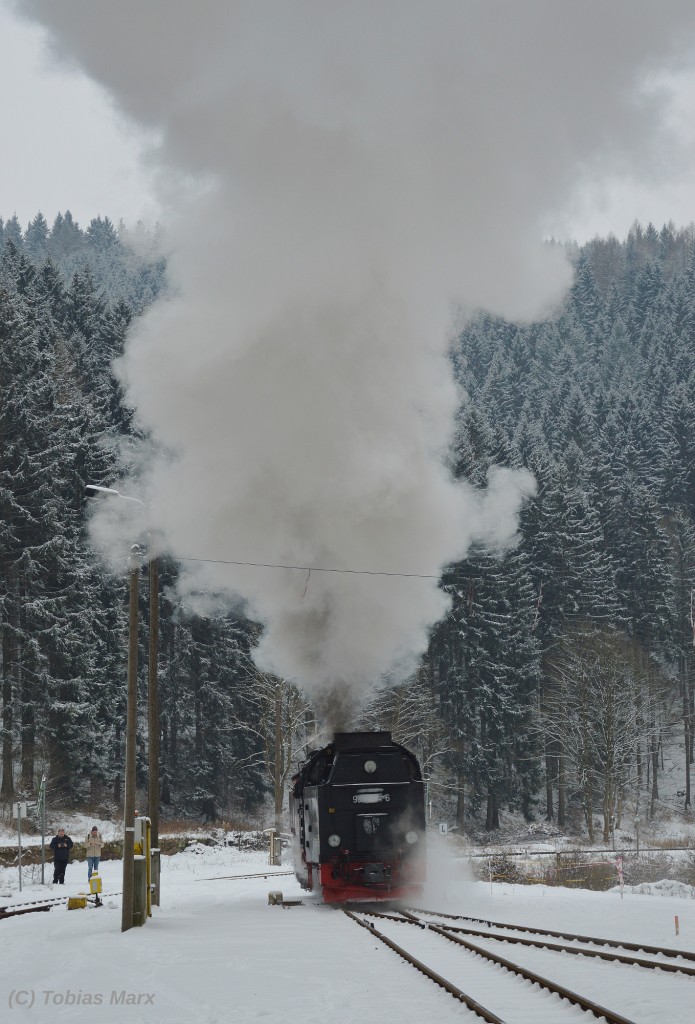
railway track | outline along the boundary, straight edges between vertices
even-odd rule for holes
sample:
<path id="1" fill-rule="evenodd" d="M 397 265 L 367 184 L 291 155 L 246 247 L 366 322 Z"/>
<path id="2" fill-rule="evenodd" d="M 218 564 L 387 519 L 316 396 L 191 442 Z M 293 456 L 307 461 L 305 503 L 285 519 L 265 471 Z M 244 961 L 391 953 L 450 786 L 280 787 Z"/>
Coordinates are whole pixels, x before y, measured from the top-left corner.
<path id="1" fill-rule="evenodd" d="M 25 914 L 50 910 L 53 906 L 66 902 L 67 896 L 53 897 L 25 903 L 11 904 L 0 907 L 0 920 Z M 223 876 L 215 876 L 211 878 L 198 879 L 194 881 L 225 880 L 263 878 L 265 879 L 293 875 L 294 871 L 281 871 L 279 872 L 262 872 L 250 874 Z M 120 892 L 100 894 L 102 899 L 113 896 L 121 895 Z"/>
<path id="2" fill-rule="evenodd" d="M 262 878 L 266 879 L 271 878 L 293 875 L 295 873 L 292 869 L 287 871 L 271 872 L 263 872 L 250 874 L 221 876 L 215 876 L 199 879 L 195 879 L 196 882 L 214 880 L 228 880 Z"/>
<path id="3" fill-rule="evenodd" d="M 424 914 L 441 920 L 476 921 L 487 928 L 468 928 L 451 925 L 440 926 L 449 935 L 465 935 L 539 949 L 549 949 L 577 956 L 593 956 L 606 962 L 621 964 L 695 977 L 695 953 L 689 951 L 649 945 L 645 943 L 627 942 L 598 938 L 586 935 L 577 935 L 571 932 L 554 932 L 546 929 L 504 924 L 465 918 L 452 914 L 441 914 L 431 910 L 413 910 L 409 913 Z M 621 949 L 651 953 L 649 958 L 618 952 L 609 952 L 606 947 L 617 950 Z M 552 942 L 553 937 L 564 938 L 567 942 Z M 508 933 L 525 932 L 528 938 Z M 684 961 L 692 962 L 693 966 L 688 966 Z M 400 910 L 407 916 L 409 910 Z M 492 931 L 493 927 L 504 931 Z"/>
<path id="4" fill-rule="evenodd" d="M 587 1020 L 588 1015 L 605 1018 L 608 1024 L 635 1024 L 631 1019 L 598 1003 L 593 999 L 516 962 L 461 934 L 461 930 L 450 925 L 424 921 L 414 913 L 402 909 L 382 912 L 362 908 L 345 913 L 396 952 L 405 960 L 447 991 L 486 1022 L 532 1021 L 537 1024 L 562 1024 Z M 603 951 L 603 959 L 640 966 L 636 958 L 629 959 Z M 456 949 L 446 954 L 441 939 L 447 939 Z M 432 912 L 418 911 L 422 916 L 445 917 Z M 480 958 L 486 959 L 489 970 L 481 970 Z M 665 970 L 663 962 L 648 964 Z M 495 939 L 493 935 L 480 933 L 485 940 Z M 505 936 L 504 941 L 515 941 L 514 937 Z"/>
<path id="5" fill-rule="evenodd" d="M 402 909 L 402 913 L 436 918 L 445 921 L 464 921 L 484 925 L 486 930 L 450 925 L 443 925 L 446 931 L 526 946 L 546 949 L 652 969 L 695 977 L 695 952 L 620 940 L 614 940 L 568 932 L 508 924 L 485 919 L 443 913 L 409 907 Z M 647 959 L 618 952 L 610 953 L 608 949 L 646 953 L 662 959 Z M 566 943 L 554 943 L 553 938 L 566 939 Z M 517 936 L 515 932 L 525 933 L 529 938 Z M 493 927 L 502 931 L 492 931 Z"/>
<path id="6" fill-rule="evenodd" d="M 55 906 L 66 903 L 68 898 L 67 894 L 62 896 L 47 898 L 40 900 L 23 903 L 10 904 L 0 907 L 0 920 L 18 916 L 25 914 L 43 912 L 51 910 Z M 121 895 L 120 891 L 112 893 L 103 893 L 99 895 L 102 901 L 107 898 Z"/>
<path id="7" fill-rule="evenodd" d="M 365 928 L 419 971 L 465 1005 L 477 1015 L 490 1024 L 506 1024 L 503 1020 L 477 1000 L 446 979 L 391 939 L 375 928 L 374 924 L 369 924 L 362 919 L 359 913 L 343 908 L 345 914 L 359 925 Z"/>
<path id="8" fill-rule="evenodd" d="M 36 907 L 26 907 L 13 910 L 9 912 L 4 908 L 0 908 L 0 920 L 27 914 L 48 911 L 53 908 L 49 905 L 43 905 Z"/>
<path id="9" fill-rule="evenodd" d="M 0 907 L 0 920 L 18 916 L 22 914 L 35 913 L 51 910 L 53 906 L 66 902 L 68 896 L 50 897 L 39 900 L 29 902 L 5 905 Z M 268 879 L 285 876 L 293 875 L 294 871 L 282 871 L 278 872 L 263 872 L 250 874 L 223 876 L 215 876 L 211 878 L 195 879 L 201 881 L 231 879 L 246 879 L 261 878 Z M 119 892 L 101 894 L 102 899 L 109 897 L 122 895 Z"/>

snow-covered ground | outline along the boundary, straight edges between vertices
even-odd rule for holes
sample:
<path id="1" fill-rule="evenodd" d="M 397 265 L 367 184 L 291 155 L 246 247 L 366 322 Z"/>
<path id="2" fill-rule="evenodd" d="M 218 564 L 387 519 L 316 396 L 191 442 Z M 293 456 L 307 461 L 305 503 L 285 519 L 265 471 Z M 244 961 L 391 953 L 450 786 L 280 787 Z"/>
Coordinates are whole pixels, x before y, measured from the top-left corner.
<path id="1" fill-rule="evenodd" d="M 271 871 L 263 854 L 196 845 L 184 853 L 163 859 L 161 904 L 145 927 L 120 933 L 120 898 L 106 898 L 104 908 L 68 911 L 62 906 L 48 912 L 1 921 L 0 1019 L 19 1022 L 153 1022 L 157 1024 L 214 1024 L 295 1021 L 305 1024 L 366 1024 L 475 1021 L 466 1009 L 403 962 L 393 952 L 338 911 L 321 905 L 315 897 L 302 892 L 292 875 L 234 880 L 214 876 Z M 668 886 L 645 893 L 606 893 L 470 882 L 445 854 L 432 853 L 430 871 L 432 882 L 422 904 L 432 909 L 484 916 L 511 923 L 523 923 L 695 950 L 695 901 Z M 590 981 L 594 998 L 643 1024 L 686 1024 L 694 1019 L 695 979 L 566 956 L 562 978 L 569 987 L 584 991 Z M 57 894 L 33 883 L 17 893 L 17 869 L 1 869 L 2 904 Z M 86 864 L 70 863 L 60 895 L 78 894 L 86 884 Z M 112 861 L 102 864 L 105 893 L 121 890 L 121 862 Z M 304 903 L 288 909 L 268 906 L 266 893 L 273 888 Z M 552 974 L 547 962 L 562 955 L 544 952 L 544 973 Z M 407 926 L 400 927 L 396 940 L 408 944 Z M 674 935 L 674 915 L 679 916 L 680 936 Z M 511 1021 L 537 1024 L 523 1015 Z M 466 979 L 450 979 L 466 990 Z M 512 956 L 512 947 L 503 946 L 503 955 Z"/>

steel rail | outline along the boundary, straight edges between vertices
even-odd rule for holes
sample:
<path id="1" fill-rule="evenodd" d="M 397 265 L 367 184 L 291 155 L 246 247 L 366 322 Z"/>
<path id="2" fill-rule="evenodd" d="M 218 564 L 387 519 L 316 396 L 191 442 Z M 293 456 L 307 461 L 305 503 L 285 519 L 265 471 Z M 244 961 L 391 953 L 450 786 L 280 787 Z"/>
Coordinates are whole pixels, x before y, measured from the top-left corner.
<path id="1" fill-rule="evenodd" d="M 552 992 L 598 1017 L 604 1017 L 609 1024 L 635 1024 L 635 1022 L 569 989 L 511 961 L 456 935 L 437 925 L 429 924 L 428 929 L 455 943 L 460 944 L 471 951 Z"/>
<path id="2" fill-rule="evenodd" d="M 0 910 L 10 910 L 16 906 L 36 906 L 37 903 L 61 903 L 63 899 L 68 899 L 67 894 L 60 896 L 45 896 L 41 899 L 25 900 L 20 903 L 4 903 L 0 908 Z M 77 893 L 78 897 L 81 893 Z"/>
<path id="3" fill-rule="evenodd" d="M 695 952 L 651 945 L 584 935 L 534 927 L 503 923 L 486 918 L 482 918 L 436 912 L 415 907 L 408 908 L 412 912 L 453 920 L 467 921 L 494 927 L 523 932 L 590 943 L 596 945 L 666 956 L 695 962 Z"/>
<path id="4" fill-rule="evenodd" d="M 609 1024 L 635 1024 L 635 1022 L 612 1011 L 568 988 L 510 961 L 506 957 L 498 955 L 485 948 L 451 933 L 452 929 L 448 926 L 428 925 L 418 919 L 406 910 L 399 910 L 401 918 L 376 910 L 360 910 L 361 913 L 395 922 L 416 926 L 433 932 L 452 942 L 456 943 L 523 978 L 568 1000 L 581 1009 L 600 1017 L 604 1017 Z M 511 936 L 510 941 L 517 941 Z"/>
<path id="5" fill-rule="evenodd" d="M 75 896 L 89 896 L 95 894 L 89 893 L 78 893 L 69 894 L 65 893 L 61 896 L 47 897 L 32 901 L 26 901 L 15 903 L 7 903 L 1 906 L 0 909 L 11 910 L 17 907 L 27 907 L 45 903 L 58 903 L 62 902 L 66 899 Z M 99 896 L 114 896 L 121 895 L 121 891 L 117 892 L 100 893 Z"/>
<path id="6" fill-rule="evenodd" d="M 609 1024 L 634 1024 L 636 1023 L 569 989 L 511 961 L 454 934 L 452 926 L 441 927 L 433 924 L 426 924 L 407 911 L 398 911 L 406 923 L 430 930 L 505 968 L 562 997 L 599 1017 L 604 1016 Z M 400 919 L 389 914 L 363 909 L 362 913 L 372 916 L 382 917 L 396 922 Z M 509 941 L 519 941 L 509 937 Z M 653 964 L 657 967 L 666 965 Z"/>
<path id="7" fill-rule="evenodd" d="M 547 939 L 533 939 L 473 929 L 452 925 L 441 925 L 448 932 L 459 933 L 521 945 L 547 949 L 553 951 L 566 952 L 576 955 L 598 958 L 608 962 L 619 962 L 624 964 L 652 969 L 660 969 L 667 972 L 678 973 L 695 976 L 695 968 L 680 964 L 654 960 L 647 960 L 637 957 L 614 953 L 598 949 L 554 943 Z"/>
<path id="8" fill-rule="evenodd" d="M 66 897 L 62 896 L 60 897 L 47 897 L 33 901 L 24 901 L 20 903 L 4 904 L 0 909 L 1 910 L 10 910 L 16 907 L 27 907 L 34 906 L 38 904 L 48 904 L 62 902 Z"/>
<path id="9" fill-rule="evenodd" d="M 50 905 L 41 905 L 43 906 L 27 907 L 7 913 L 4 909 L 0 909 L 0 920 L 18 916 L 25 914 L 49 911 L 54 908 Z"/>
<path id="10" fill-rule="evenodd" d="M 237 875 L 223 876 L 214 876 L 207 878 L 194 879 L 197 882 L 212 880 L 244 879 L 257 878 L 270 878 L 294 875 L 295 871 L 291 870 L 290 871 L 274 872 Z"/>
<path id="11" fill-rule="evenodd" d="M 62 897 L 47 898 L 43 900 L 33 901 L 23 903 L 7 904 L 0 908 L 0 920 L 20 915 L 20 914 L 52 910 L 54 905 L 61 904 L 71 897 L 61 896 Z M 104 893 L 98 894 L 101 899 L 122 895 L 119 891 L 111 893 Z M 83 896 L 87 898 L 92 894 L 81 894 L 77 893 L 77 897 Z"/>
<path id="12" fill-rule="evenodd" d="M 407 962 L 466 1006 L 489 1024 L 505 1024 L 502 1019 L 440 975 L 432 970 L 374 927 L 363 921 L 353 912 L 343 908 L 343 912 L 372 935 L 378 938 Z"/>

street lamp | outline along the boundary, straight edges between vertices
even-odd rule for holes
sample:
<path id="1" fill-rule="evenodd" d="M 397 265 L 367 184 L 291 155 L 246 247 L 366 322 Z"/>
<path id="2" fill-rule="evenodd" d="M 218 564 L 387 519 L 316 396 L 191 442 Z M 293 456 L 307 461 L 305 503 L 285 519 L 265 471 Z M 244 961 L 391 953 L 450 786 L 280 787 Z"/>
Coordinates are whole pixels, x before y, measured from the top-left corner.
<path id="1" fill-rule="evenodd" d="M 140 567 L 140 548 L 136 544 L 131 548 L 128 665 L 125 789 L 124 814 L 125 820 L 123 886 L 122 932 L 133 926 L 134 853 L 134 822 L 136 775 L 137 671 L 138 586 Z M 152 535 L 148 532 L 150 600 L 150 619 L 148 677 L 148 806 L 150 821 L 151 847 L 159 849 L 159 747 L 158 662 L 159 605 L 158 584 L 158 566 L 152 544 Z M 101 495 L 134 502 L 146 508 L 145 501 L 123 494 L 114 488 L 88 484 L 85 489 L 89 497 Z M 159 870 L 158 863 L 154 873 L 153 903 L 158 906 L 160 901 Z"/>
<path id="2" fill-rule="evenodd" d="M 94 497 L 101 494 L 118 497 L 123 500 L 134 502 L 146 507 L 144 502 L 140 499 L 125 495 L 115 489 L 96 485 L 89 484 L 84 487 L 88 497 Z"/>

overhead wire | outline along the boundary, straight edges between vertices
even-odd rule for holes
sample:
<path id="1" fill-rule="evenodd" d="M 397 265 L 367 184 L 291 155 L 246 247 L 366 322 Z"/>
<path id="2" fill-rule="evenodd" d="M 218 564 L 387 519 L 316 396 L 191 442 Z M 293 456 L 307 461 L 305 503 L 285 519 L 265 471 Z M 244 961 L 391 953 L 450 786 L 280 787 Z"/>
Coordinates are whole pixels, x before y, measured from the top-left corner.
<path id="1" fill-rule="evenodd" d="M 439 574 L 427 574 L 378 570 L 356 569 L 270 563 L 261 563 L 246 561 L 216 559 L 174 555 L 175 560 L 183 562 L 188 561 L 205 563 L 231 565 L 247 567 L 257 567 L 293 570 L 308 572 L 338 573 L 342 574 L 398 577 L 439 580 L 444 572 Z"/>

